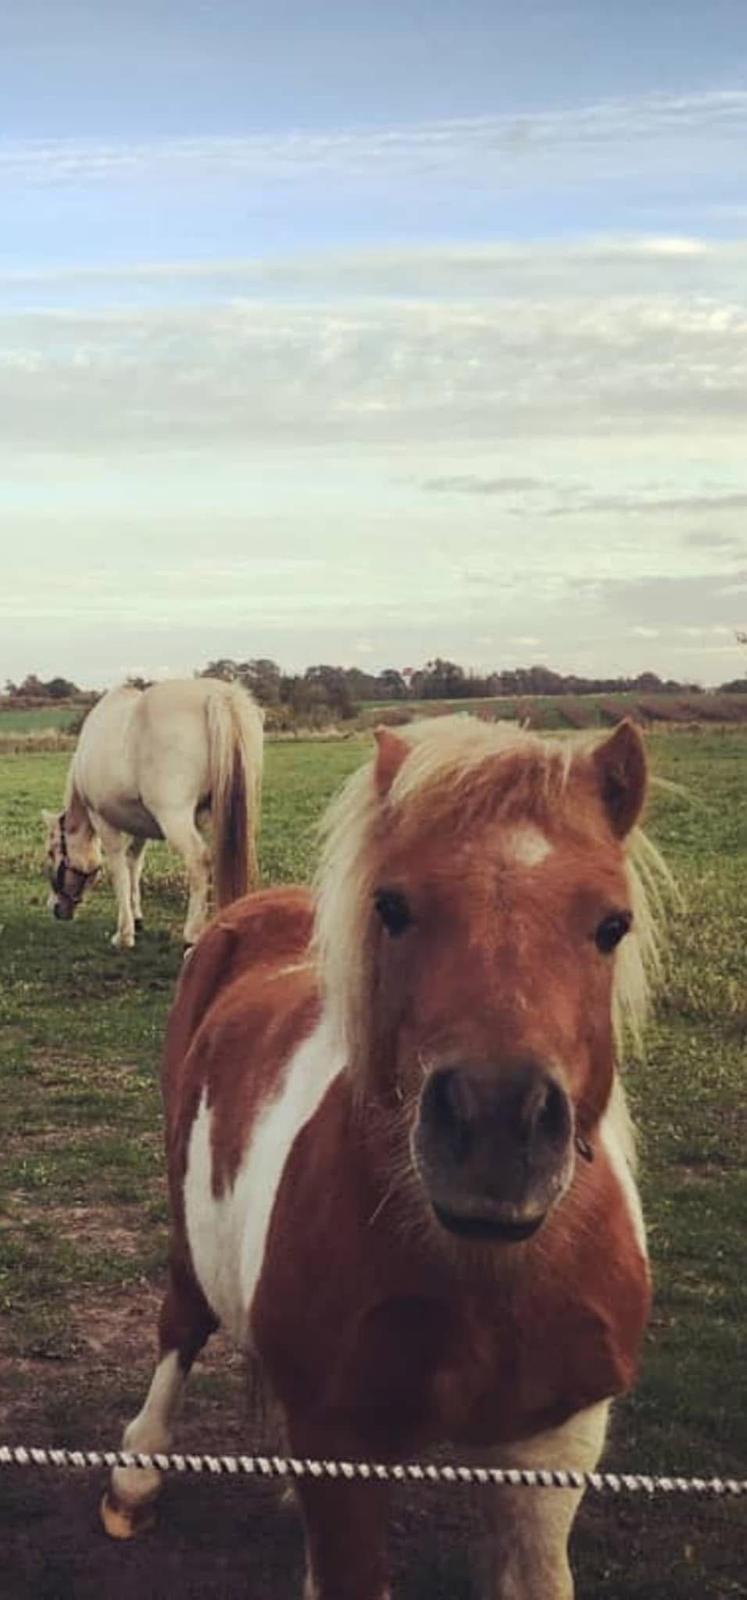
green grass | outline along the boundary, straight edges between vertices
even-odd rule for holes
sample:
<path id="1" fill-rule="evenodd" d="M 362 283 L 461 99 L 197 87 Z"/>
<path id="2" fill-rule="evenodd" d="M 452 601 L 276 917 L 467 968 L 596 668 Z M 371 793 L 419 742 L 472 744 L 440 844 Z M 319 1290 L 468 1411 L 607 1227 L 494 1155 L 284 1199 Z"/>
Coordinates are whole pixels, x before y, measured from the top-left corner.
<path id="1" fill-rule="evenodd" d="M 94 1359 L 80 1365 L 81 1317 L 160 1286 L 164 1256 L 165 1212 L 156 1068 L 164 1022 L 180 960 L 185 898 L 180 864 L 164 846 L 153 847 L 145 868 L 146 932 L 134 953 L 114 952 L 108 941 L 115 922 L 109 886 L 100 886 L 72 925 L 56 924 L 45 910 L 47 889 L 41 875 L 41 807 L 59 805 L 68 756 L 39 752 L 0 760 L 0 1302 L 0 1357 L 48 1363 L 56 1378 L 33 1398 L 19 1371 L 9 1387 L 14 1402 L 56 1437 L 66 1417 L 78 1443 L 110 1442 L 101 1422 L 102 1375 Z M 672 916 L 670 971 L 650 1034 L 646 1061 L 629 1067 L 628 1082 L 642 1139 L 642 1184 L 655 1272 L 656 1300 L 640 1384 L 618 1411 L 609 1463 L 639 1469 L 747 1475 L 747 1416 L 745 1227 L 747 1223 L 745 1044 L 747 1037 L 747 732 L 738 730 L 653 735 L 649 742 L 656 771 L 681 788 L 654 793 L 649 826 L 680 882 L 685 906 Z M 578 1546 L 579 1595 L 604 1600 L 723 1600 L 741 1593 L 747 1564 L 744 1507 L 664 1508 L 638 1501 L 613 1513 L 591 1506 L 582 1517 Z M 325 802 L 366 753 L 366 740 L 280 743 L 269 746 L 260 860 L 266 882 L 307 879 L 315 858 L 314 826 Z M 458 1550 L 448 1553 L 447 1589 L 414 1574 L 412 1593 L 469 1594 Z M 108 1394 L 127 1408 L 149 1363 L 149 1332 L 135 1378 L 131 1366 L 108 1378 Z"/>
<path id="2" fill-rule="evenodd" d="M 49 706 L 32 708 L 25 710 L 0 707 L 0 734 L 23 733 L 33 733 L 51 729 L 66 730 L 80 715 L 80 707 L 50 704 Z"/>

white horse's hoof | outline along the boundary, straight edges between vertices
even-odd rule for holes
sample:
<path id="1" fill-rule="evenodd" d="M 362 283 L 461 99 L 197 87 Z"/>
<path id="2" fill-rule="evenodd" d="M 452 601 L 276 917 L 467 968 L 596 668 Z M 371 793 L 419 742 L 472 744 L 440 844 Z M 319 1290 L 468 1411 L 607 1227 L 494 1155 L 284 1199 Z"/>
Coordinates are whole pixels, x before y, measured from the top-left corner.
<path id="1" fill-rule="evenodd" d="M 111 937 L 111 945 L 116 949 L 133 949 L 135 942 L 134 934 L 125 935 L 118 932 Z"/>

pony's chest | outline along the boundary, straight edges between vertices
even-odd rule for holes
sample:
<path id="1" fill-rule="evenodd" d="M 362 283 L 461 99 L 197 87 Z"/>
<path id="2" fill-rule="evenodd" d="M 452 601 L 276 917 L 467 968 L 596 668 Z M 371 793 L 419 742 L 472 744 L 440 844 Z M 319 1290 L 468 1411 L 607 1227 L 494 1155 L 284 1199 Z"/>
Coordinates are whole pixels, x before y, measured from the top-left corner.
<path id="1" fill-rule="evenodd" d="M 337 1286 L 336 1315 L 332 1315 L 333 1290 L 329 1287 L 329 1315 L 317 1320 L 328 1292 L 321 1282 L 316 1305 L 304 1318 L 302 1350 L 291 1328 L 263 1325 L 261 1343 L 280 1397 L 315 1416 L 323 1431 L 343 1425 L 371 1454 L 406 1454 L 445 1440 L 471 1448 L 494 1446 L 529 1437 L 620 1391 L 629 1382 L 636 1341 L 627 1348 L 613 1317 L 593 1302 L 545 1306 L 543 1319 L 529 1326 L 506 1307 L 457 1308 L 441 1299 L 404 1293 L 355 1317 Z"/>
<path id="2" fill-rule="evenodd" d="M 443 1364 L 432 1373 L 431 1396 L 441 1435 L 474 1446 L 507 1443 L 552 1428 L 580 1410 L 622 1391 L 630 1380 L 635 1353 L 634 1342 L 629 1347 L 606 1307 L 591 1300 L 547 1305 L 538 1320 L 525 1321 L 505 1312 L 481 1324 L 466 1324 L 458 1332 Z"/>

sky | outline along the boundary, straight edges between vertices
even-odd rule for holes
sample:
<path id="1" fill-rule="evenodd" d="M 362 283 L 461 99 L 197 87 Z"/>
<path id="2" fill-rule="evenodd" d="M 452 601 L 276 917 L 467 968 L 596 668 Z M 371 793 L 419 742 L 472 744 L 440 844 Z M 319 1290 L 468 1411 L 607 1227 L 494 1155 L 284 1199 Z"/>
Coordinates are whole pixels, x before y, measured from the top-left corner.
<path id="1" fill-rule="evenodd" d="M 290 671 L 323 661 L 377 670 L 447 656 L 477 670 L 543 663 L 561 671 L 614 676 L 644 671 L 712 685 L 746 673 L 747 655 L 734 636 L 747 622 L 747 13 L 742 0 L 613 6 L 603 0 L 381 0 L 376 4 L 170 0 L 28 0 L 0 18 L 0 680 L 60 674 L 99 688 L 129 674 L 187 674 L 218 656 L 270 656 Z"/>

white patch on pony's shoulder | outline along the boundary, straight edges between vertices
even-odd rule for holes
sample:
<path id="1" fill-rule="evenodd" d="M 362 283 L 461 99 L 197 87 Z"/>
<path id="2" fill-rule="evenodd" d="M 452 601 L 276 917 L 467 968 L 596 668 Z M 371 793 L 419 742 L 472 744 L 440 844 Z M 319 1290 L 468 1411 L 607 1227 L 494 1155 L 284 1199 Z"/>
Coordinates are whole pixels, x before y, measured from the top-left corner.
<path id="1" fill-rule="evenodd" d="M 287 1161 L 298 1134 L 315 1113 L 333 1079 L 340 1073 L 345 1062 L 333 1047 L 328 1026 L 323 1019 L 312 1034 L 302 1042 L 288 1061 L 276 1095 L 262 1107 L 249 1133 L 240 1167 L 232 1186 L 216 1197 L 213 1190 L 212 1112 L 203 1093 L 190 1136 L 184 1191 L 186 1229 L 196 1276 L 215 1315 L 238 1345 L 249 1346 L 251 1308 L 263 1264 L 273 1207 Z"/>
<path id="2" fill-rule="evenodd" d="M 503 845 L 503 854 L 507 861 L 530 869 L 539 865 L 552 853 L 553 847 L 543 832 L 533 824 L 528 823 L 515 826 L 505 833 Z"/>
<path id="3" fill-rule="evenodd" d="M 600 1137 L 612 1169 L 625 1199 L 636 1241 L 644 1258 L 648 1256 L 645 1228 L 640 1199 L 635 1178 L 636 1159 L 633 1126 L 622 1086 L 617 1076 L 614 1081 L 611 1098 L 600 1124 Z"/>

